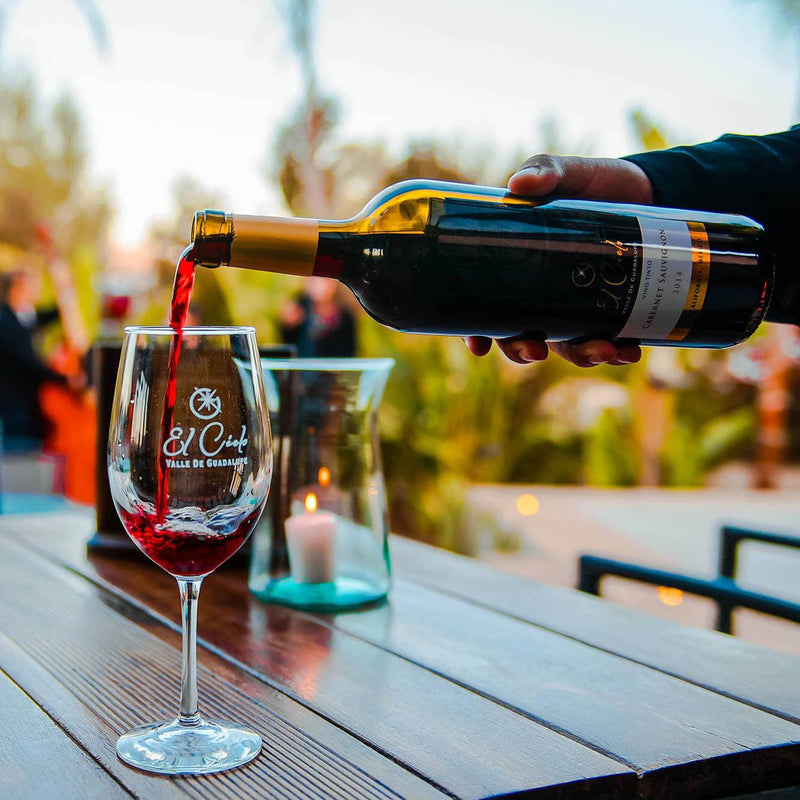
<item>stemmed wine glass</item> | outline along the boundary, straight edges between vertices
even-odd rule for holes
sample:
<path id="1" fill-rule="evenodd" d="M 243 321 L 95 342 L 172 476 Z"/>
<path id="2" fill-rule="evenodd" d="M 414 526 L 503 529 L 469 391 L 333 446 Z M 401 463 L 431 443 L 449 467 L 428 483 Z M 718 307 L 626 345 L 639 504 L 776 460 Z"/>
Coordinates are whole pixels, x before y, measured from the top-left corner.
<path id="1" fill-rule="evenodd" d="M 183 329 L 126 327 L 110 428 L 108 467 L 111 493 L 123 524 L 130 537 L 147 556 L 178 580 L 182 612 L 182 669 L 180 713 L 176 719 L 144 725 L 121 735 L 116 751 L 124 761 L 146 771 L 173 774 L 197 774 L 214 772 L 238 766 L 256 757 L 262 745 L 259 735 L 244 727 L 209 721 L 198 714 L 196 679 L 196 636 L 197 602 L 202 580 L 240 548 L 257 522 L 266 500 L 272 471 L 271 441 L 255 329 L 239 327 L 187 328 Z"/>

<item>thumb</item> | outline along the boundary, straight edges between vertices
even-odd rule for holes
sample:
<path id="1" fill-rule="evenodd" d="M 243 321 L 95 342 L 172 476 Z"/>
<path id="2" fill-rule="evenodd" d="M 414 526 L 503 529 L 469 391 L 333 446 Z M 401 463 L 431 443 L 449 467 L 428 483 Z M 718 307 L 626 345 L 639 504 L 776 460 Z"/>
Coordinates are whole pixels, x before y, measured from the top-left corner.
<path id="1" fill-rule="evenodd" d="M 558 197 L 591 199 L 648 204 L 653 202 L 653 194 L 650 182 L 646 175 L 638 166 L 620 159 L 567 156 L 556 156 L 541 154 L 527 159 L 522 165 L 519 171 L 510 178 L 508 186 L 512 193 L 533 197 L 541 197 L 547 194 L 552 194 Z"/>
<path id="2" fill-rule="evenodd" d="M 508 187 L 511 192 L 522 196 L 535 197 L 542 197 L 554 192 L 564 179 L 563 161 L 562 157 L 541 154 L 527 159 L 520 168 L 508 181 Z"/>

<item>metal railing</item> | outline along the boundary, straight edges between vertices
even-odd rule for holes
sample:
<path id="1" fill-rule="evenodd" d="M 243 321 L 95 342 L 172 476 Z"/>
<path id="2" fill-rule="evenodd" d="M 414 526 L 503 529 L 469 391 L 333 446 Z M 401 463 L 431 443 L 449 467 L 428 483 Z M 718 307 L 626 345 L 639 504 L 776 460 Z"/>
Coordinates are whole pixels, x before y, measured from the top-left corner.
<path id="1" fill-rule="evenodd" d="M 653 585 L 675 588 L 687 593 L 708 598 L 715 602 L 717 609 L 715 629 L 727 633 L 733 633 L 733 611 L 738 608 L 744 608 L 795 622 L 800 622 L 800 604 L 743 588 L 735 582 L 739 561 L 739 547 L 742 542 L 749 541 L 800 549 L 800 538 L 786 534 L 762 531 L 734 526 L 723 526 L 720 531 L 718 574 L 715 578 L 706 579 L 592 555 L 581 555 L 579 562 L 579 579 L 578 588 L 582 591 L 600 596 L 600 583 L 604 577 L 613 576 Z"/>

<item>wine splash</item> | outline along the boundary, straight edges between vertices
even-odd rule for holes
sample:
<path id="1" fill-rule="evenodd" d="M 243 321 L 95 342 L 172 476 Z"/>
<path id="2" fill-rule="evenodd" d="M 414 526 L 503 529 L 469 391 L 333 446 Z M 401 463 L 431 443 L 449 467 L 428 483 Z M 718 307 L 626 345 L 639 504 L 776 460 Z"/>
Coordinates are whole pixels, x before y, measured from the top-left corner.
<path id="1" fill-rule="evenodd" d="M 195 277 L 195 264 L 190 258 L 192 249 L 190 245 L 183 253 L 176 267 L 170 311 L 169 324 L 175 333 L 170 346 L 164 408 L 161 423 L 161 434 L 158 457 L 156 500 L 156 520 L 159 524 L 164 522 L 168 504 L 169 467 L 166 462 L 167 458 L 163 451 L 163 443 L 168 440 L 173 424 L 177 387 L 177 370 L 181 352 L 184 328 L 192 295 Z"/>

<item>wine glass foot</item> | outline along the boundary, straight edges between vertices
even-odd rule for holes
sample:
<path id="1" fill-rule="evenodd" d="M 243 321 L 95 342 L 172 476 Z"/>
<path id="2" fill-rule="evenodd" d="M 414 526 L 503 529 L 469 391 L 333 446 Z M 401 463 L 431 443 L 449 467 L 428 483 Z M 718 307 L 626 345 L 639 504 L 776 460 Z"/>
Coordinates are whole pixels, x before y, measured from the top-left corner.
<path id="1" fill-rule="evenodd" d="M 116 748 L 118 756 L 128 764 L 145 771 L 167 774 L 208 774 L 240 766 L 250 761 L 260 752 L 262 741 L 259 735 L 246 727 L 216 723 L 200 719 L 196 725 L 186 725 L 177 720 L 149 724 L 137 727 L 120 736 Z"/>

